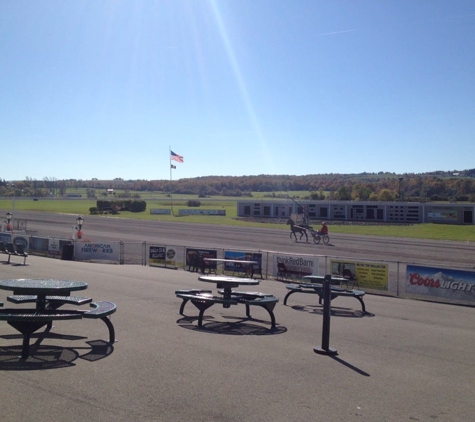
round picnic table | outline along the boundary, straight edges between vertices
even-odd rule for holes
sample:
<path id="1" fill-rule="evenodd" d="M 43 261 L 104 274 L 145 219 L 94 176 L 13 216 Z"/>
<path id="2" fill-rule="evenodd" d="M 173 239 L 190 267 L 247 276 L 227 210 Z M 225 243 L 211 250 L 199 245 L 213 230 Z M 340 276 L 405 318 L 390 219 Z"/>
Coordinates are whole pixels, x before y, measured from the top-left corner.
<path id="1" fill-rule="evenodd" d="M 245 271 L 249 272 L 251 275 L 251 279 L 253 274 L 252 269 L 254 265 L 259 265 L 259 261 L 227 258 L 208 258 L 204 257 L 203 259 L 206 264 L 210 265 L 213 263 L 215 264 L 215 268 L 209 267 L 209 274 L 213 269 L 214 273 L 218 264 L 223 264 L 223 271 L 235 271 L 241 268 Z"/>
<path id="2" fill-rule="evenodd" d="M 216 262 L 229 263 L 250 264 L 248 265 L 254 264 L 258 264 L 258 261 L 240 260 L 236 259 L 216 258 L 203 258 L 204 261 Z"/>
<path id="3" fill-rule="evenodd" d="M 247 278 L 234 277 L 226 276 L 201 276 L 197 279 L 204 282 L 213 283 L 217 284 L 217 288 L 223 288 L 223 297 L 226 299 L 231 299 L 232 289 L 241 285 L 259 285 L 259 280 Z"/>
<path id="4" fill-rule="evenodd" d="M 205 282 L 214 283 L 219 285 L 218 288 L 229 289 L 243 285 L 259 285 L 259 280 L 248 278 L 235 277 L 227 276 L 199 276 L 198 280 Z"/>
<path id="5" fill-rule="evenodd" d="M 46 296 L 69 296 L 72 291 L 84 290 L 88 288 L 87 282 L 66 280 L 48 279 L 12 279 L 8 280 L 0 280 L 0 289 L 13 291 L 14 295 L 37 295 L 37 308 L 44 311 L 46 304 Z"/>
<path id="6" fill-rule="evenodd" d="M 316 283 L 323 284 L 325 278 L 324 276 L 308 275 L 309 276 L 304 276 L 304 279 L 308 280 L 312 283 Z M 348 281 L 347 279 L 342 277 L 336 276 L 332 276 L 331 279 L 330 284 L 333 285 L 339 285 L 347 283 Z"/>

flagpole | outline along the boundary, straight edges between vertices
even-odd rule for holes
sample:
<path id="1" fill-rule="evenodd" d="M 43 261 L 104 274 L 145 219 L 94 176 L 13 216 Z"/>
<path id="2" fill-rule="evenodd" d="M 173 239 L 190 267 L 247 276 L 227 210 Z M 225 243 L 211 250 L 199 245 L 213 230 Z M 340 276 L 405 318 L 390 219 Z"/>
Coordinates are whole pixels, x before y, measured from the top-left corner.
<path id="1" fill-rule="evenodd" d="M 170 202 L 171 207 L 171 211 L 172 215 L 174 215 L 173 210 L 173 201 L 172 194 L 173 196 L 172 189 L 173 191 L 172 178 L 172 173 L 171 154 L 171 148 L 169 145 L 169 159 L 170 177 L 170 198 L 171 204 Z"/>

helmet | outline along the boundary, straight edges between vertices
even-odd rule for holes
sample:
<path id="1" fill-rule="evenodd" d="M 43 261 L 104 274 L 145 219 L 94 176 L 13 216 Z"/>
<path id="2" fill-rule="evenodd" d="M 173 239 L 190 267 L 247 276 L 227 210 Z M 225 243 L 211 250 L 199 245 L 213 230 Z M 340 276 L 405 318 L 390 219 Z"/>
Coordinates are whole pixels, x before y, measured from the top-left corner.
<path id="1" fill-rule="evenodd" d="M 326 222 L 322 222 L 322 225 L 326 225 Z"/>

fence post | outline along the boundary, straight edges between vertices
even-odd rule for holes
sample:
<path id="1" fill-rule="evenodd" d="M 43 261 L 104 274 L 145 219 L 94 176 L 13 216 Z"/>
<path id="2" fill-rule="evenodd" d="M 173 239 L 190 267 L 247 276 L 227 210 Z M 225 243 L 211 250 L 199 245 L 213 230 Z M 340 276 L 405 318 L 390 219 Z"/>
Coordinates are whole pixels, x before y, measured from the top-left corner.
<path id="1" fill-rule="evenodd" d="M 399 291 L 400 275 L 400 263 L 398 260 L 397 265 L 397 285 L 396 294 L 398 298 L 399 296 Z"/>
<path id="2" fill-rule="evenodd" d="M 266 279 L 268 278 L 269 272 L 268 274 L 269 266 L 269 253 L 267 250 L 266 255 L 266 270 L 265 268 Z M 271 263 L 272 267 L 271 266 L 273 272 L 273 262 Z M 273 276 L 273 273 L 272 274 Z"/>
<path id="3" fill-rule="evenodd" d="M 124 254 L 125 252 L 124 243 L 125 242 L 121 241 L 119 243 L 119 265 L 124 265 Z"/>

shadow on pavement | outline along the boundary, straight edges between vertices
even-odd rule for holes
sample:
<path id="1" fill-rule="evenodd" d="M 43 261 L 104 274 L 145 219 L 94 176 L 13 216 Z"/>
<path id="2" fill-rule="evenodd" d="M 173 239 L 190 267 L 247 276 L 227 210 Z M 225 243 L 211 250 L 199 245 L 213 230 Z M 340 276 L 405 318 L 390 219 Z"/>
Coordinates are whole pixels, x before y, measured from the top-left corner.
<path id="1" fill-rule="evenodd" d="M 222 317 L 225 319 L 232 319 L 236 321 L 215 321 L 212 316 L 204 316 L 202 328 L 197 325 L 198 317 L 186 317 L 180 318 L 177 322 L 180 327 L 192 330 L 216 334 L 233 335 L 269 335 L 282 334 L 288 330 L 284 327 L 277 325 L 274 329 L 260 325 L 257 323 L 270 324 L 266 321 L 262 321 L 257 319 L 253 319 L 234 317 Z"/>

